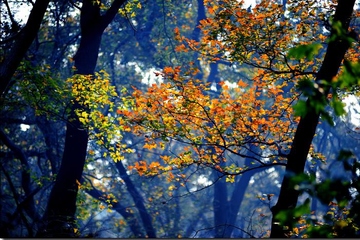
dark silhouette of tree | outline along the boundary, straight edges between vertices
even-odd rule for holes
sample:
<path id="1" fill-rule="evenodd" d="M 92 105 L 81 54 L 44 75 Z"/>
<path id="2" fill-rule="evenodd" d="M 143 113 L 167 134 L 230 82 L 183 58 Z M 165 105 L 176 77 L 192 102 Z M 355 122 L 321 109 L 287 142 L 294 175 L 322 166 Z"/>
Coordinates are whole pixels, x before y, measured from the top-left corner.
<path id="1" fill-rule="evenodd" d="M 78 185 L 81 179 L 86 157 L 86 153 L 88 141 L 88 134 L 87 130 L 82 124 L 75 113 L 77 109 L 83 109 L 83 107 L 74 100 L 66 127 L 65 147 L 61 164 L 55 183 L 50 195 L 46 211 L 43 217 L 44 226 L 40 230 L 38 236 L 45 237 L 72 237 L 76 236 L 75 216 L 76 208 L 76 200 L 78 189 Z M 101 14 L 100 4 L 89 0 L 85 0 L 82 5 L 80 18 L 81 36 L 80 45 L 74 58 L 75 62 L 75 74 L 86 75 L 93 75 L 95 70 L 102 34 L 117 13 L 119 8 L 124 4 L 125 0 L 115 0 L 110 7 L 105 13 Z"/>
<path id="2" fill-rule="evenodd" d="M 7 90 L 8 91 L 12 84 L 11 80 L 15 72 L 30 46 L 37 35 L 39 29 L 50 1 L 48 0 L 37 0 L 34 4 L 26 24 L 21 30 L 17 32 L 16 29 L 13 29 L 15 32 L 6 39 L 2 40 L 1 45 L 6 46 L 6 52 L 2 49 L 4 55 L 0 64 L 0 96 L 2 99 Z"/>
<path id="3" fill-rule="evenodd" d="M 286 172 L 282 183 L 278 201 L 272 209 L 273 214 L 271 236 L 273 238 L 279 238 L 286 237 L 291 228 L 291 224 L 289 222 L 287 231 L 284 226 L 279 225 L 276 215 L 280 212 L 286 210 L 293 209 L 297 204 L 299 193 L 291 183 L 291 177 L 298 174 L 303 173 L 310 147 L 319 121 L 320 113 L 315 110 L 315 108 L 311 108 L 304 117 L 302 117 L 299 123 L 292 143 L 291 150 L 287 158 Z M 316 77 L 316 81 L 324 91 L 322 92 L 318 91 L 315 100 L 320 100 L 328 95 L 330 88 L 320 83 L 321 79 L 331 83 L 333 77 L 335 77 L 344 58 L 346 52 L 350 46 L 349 42 L 338 36 L 333 28 L 330 37 L 336 36 L 335 40 L 330 41 L 321 67 Z M 349 26 L 351 14 L 352 14 L 355 1 L 353 0 L 339 0 L 334 17 L 334 22 L 341 22 L 341 27 L 347 34 Z M 309 98 L 307 101 L 307 106 L 311 105 Z"/>

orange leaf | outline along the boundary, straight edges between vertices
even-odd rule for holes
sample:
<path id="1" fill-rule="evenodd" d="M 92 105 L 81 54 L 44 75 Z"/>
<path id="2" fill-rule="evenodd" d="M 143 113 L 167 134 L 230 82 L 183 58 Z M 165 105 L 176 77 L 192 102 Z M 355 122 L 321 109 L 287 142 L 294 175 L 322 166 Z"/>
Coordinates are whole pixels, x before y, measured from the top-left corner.
<path id="1" fill-rule="evenodd" d="M 241 80 L 239 80 L 237 84 L 240 88 L 245 88 L 249 85 Z"/>
<path id="2" fill-rule="evenodd" d="M 172 67 L 165 67 L 163 70 L 164 73 L 167 74 L 172 74 L 174 71 Z"/>

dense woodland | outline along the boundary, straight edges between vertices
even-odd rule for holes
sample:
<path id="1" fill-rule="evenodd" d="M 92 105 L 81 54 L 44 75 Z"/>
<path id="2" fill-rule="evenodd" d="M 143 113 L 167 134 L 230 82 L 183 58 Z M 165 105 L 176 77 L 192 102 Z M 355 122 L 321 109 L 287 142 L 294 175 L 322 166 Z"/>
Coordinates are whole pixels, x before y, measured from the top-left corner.
<path id="1" fill-rule="evenodd" d="M 1 0 L 0 71 L 0 237 L 49 237 L 172 238 L 359 237 L 360 233 L 359 158 L 360 128 L 359 103 L 360 65 L 359 59 L 360 21 L 359 3 L 354 0 L 289 0 L 255 1 L 251 4 L 236 0 L 57 0 Z"/>

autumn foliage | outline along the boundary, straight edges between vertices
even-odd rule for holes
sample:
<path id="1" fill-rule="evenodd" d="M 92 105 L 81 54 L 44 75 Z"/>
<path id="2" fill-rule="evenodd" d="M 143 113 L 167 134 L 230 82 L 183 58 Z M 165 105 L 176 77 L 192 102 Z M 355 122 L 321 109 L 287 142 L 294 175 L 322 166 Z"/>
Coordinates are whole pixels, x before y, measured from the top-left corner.
<path id="1" fill-rule="evenodd" d="M 162 156 L 165 165 L 180 168 L 194 164 L 208 166 L 229 175 L 242 172 L 248 166 L 242 166 L 232 160 L 229 166 L 220 167 L 222 162 L 226 162 L 229 155 L 244 157 L 251 157 L 257 165 L 264 165 L 277 163 L 285 160 L 279 156 L 280 147 L 284 152 L 288 149 L 296 119 L 293 118 L 291 104 L 295 98 L 284 98 L 281 84 L 267 86 L 258 84 L 250 86 L 242 80 L 238 81 L 236 87 L 230 88 L 223 82 L 223 92 L 216 98 L 212 98 L 209 94 L 209 84 L 204 84 L 199 80 L 194 80 L 195 70 L 191 69 L 185 73 L 181 72 L 180 66 L 175 68 L 165 68 L 162 74 L 166 81 L 158 85 L 154 83 L 145 93 L 135 88 L 132 96 L 136 99 L 136 104 L 132 110 L 127 113 L 127 119 L 132 125 L 133 133 L 141 135 L 150 132 L 151 136 L 147 138 L 144 147 L 150 149 L 161 147 L 169 141 L 177 141 L 187 145 L 174 156 Z M 256 155 L 248 152 L 250 144 L 256 146 Z M 166 168 L 161 168 L 159 163 L 158 168 L 150 167 L 149 171 L 155 173 Z M 145 168 L 134 167 L 139 171 Z"/>
<path id="2" fill-rule="evenodd" d="M 174 28 L 174 37 L 177 42 L 176 52 L 183 54 L 196 53 L 198 57 L 197 62 L 188 61 L 187 65 L 168 66 L 159 72 L 153 72 L 159 80 L 145 90 L 135 87 L 121 90 L 120 97 L 109 83 L 107 74 L 103 71 L 90 79 L 90 76 L 75 77 L 69 80 L 72 85 L 72 95 L 87 108 L 77 112 L 81 122 L 90 129 L 90 139 L 105 147 L 104 157 L 108 155 L 116 161 L 125 159 L 125 154 L 137 152 L 122 141 L 125 132 L 130 132 L 143 140 L 142 148 L 147 151 L 161 153 L 158 159 L 143 158 L 129 165 L 128 170 L 135 170 L 139 175 L 152 176 L 164 174 L 169 182 L 177 181 L 181 187 L 197 169 L 213 169 L 226 178 L 227 182 L 235 182 L 235 177 L 253 169 L 263 169 L 278 165 L 285 167 L 300 117 L 306 112 L 304 98 L 309 98 L 317 91 L 322 91 L 314 81 L 323 60 L 330 32 L 323 29 L 331 28 L 329 20 L 335 9 L 335 5 L 330 2 L 319 3 L 315 1 L 288 1 L 286 9 L 274 1 L 263 1 L 255 6 L 251 11 L 245 9 L 236 1 L 226 0 L 224 1 L 204 1 L 208 12 L 208 17 L 200 21 L 201 37 L 200 41 L 196 41 L 186 36 L 186 28 Z M 200 71 L 206 76 L 210 74 L 207 70 L 210 64 L 222 65 L 226 68 L 243 69 L 247 71 L 247 77 L 227 78 L 220 76 L 220 88 L 215 91 L 211 88 L 212 83 L 198 78 Z M 314 103 L 315 110 L 331 120 L 324 110 L 329 103 L 338 115 L 343 114 L 343 104 L 338 101 L 338 92 L 334 91 L 330 96 L 322 98 L 322 104 Z M 358 43 L 352 43 L 352 47 L 346 55 L 346 60 L 349 65 L 359 56 Z M 326 160 L 311 147 L 309 153 L 312 160 Z M 177 186 L 171 185 L 168 190 L 170 195 Z M 342 29 L 333 23 L 333 29 Z M 183 171 L 191 167 L 192 171 Z"/>
<path id="3" fill-rule="evenodd" d="M 129 110 L 125 110 L 128 121 L 135 134 L 146 135 L 144 148 L 150 149 L 163 148 L 172 141 L 182 142 L 186 146 L 170 156 L 162 156 L 162 163 L 148 163 L 145 159 L 141 165 L 134 165 L 139 173 L 156 174 L 160 172 L 196 164 L 213 168 L 226 175 L 233 181 L 232 177 L 252 168 L 264 167 L 277 164 L 286 164 L 285 154 L 289 151 L 298 119 L 292 107 L 301 99 L 302 89 L 296 87 L 315 77 L 324 54 L 322 50 L 326 45 L 327 32 L 322 30 L 327 26 L 327 20 L 334 11 L 335 4 L 329 3 L 319 3 L 315 1 L 288 1 L 286 12 L 284 6 L 273 1 L 263 1 L 255 6 L 251 11 L 245 9 L 236 1 L 204 1 L 208 11 L 208 18 L 201 20 L 199 27 L 202 34 L 199 42 L 185 36 L 179 28 L 174 29 L 175 38 L 178 42 L 177 51 L 185 53 L 193 51 L 198 53 L 200 62 L 204 65 L 214 63 L 237 66 L 243 64 L 252 69 L 248 79 L 222 79 L 221 87 L 215 95 L 210 91 L 211 83 L 196 78 L 198 70 L 193 62 L 187 67 L 165 67 L 162 73 L 154 73 L 161 78 L 160 84 L 154 84 L 145 91 L 134 88 L 132 95 L 135 105 Z M 252 158 L 253 166 L 245 166 L 242 161 L 247 158 Z M 311 149 L 311 157 L 324 160 L 321 154 L 317 154 Z M 306 44 L 305 51 L 297 51 Z M 146 164 L 153 165 L 149 169 Z"/>
<path id="4" fill-rule="evenodd" d="M 115 161 L 124 159 L 123 153 L 134 151 L 121 142 L 123 133 L 129 131 L 145 139 L 144 149 L 150 150 L 170 148 L 169 154 L 160 156 L 161 161 L 150 161 L 146 159 L 133 164 L 129 169 L 136 169 L 140 175 L 155 175 L 193 165 L 212 168 L 228 176 L 228 181 L 234 181 L 233 177 L 251 169 L 286 164 L 286 154 L 289 152 L 301 111 L 293 112 L 303 108 L 302 94 L 307 97 L 306 84 L 314 79 L 322 61 L 329 33 L 323 29 L 330 29 L 330 17 L 333 13 L 336 5 L 331 2 L 306 1 L 288 1 L 286 7 L 274 1 L 262 1 L 250 10 L 244 8 L 238 1 L 227 0 L 223 1 L 204 1 L 207 11 L 208 17 L 200 21 L 201 38 L 198 42 L 186 36 L 186 27 L 174 28 L 174 37 L 177 42 L 176 51 L 186 54 L 196 52 L 200 63 L 205 67 L 212 63 L 238 68 L 241 64 L 248 69 L 248 79 L 222 79 L 220 87 L 215 94 L 211 89 L 211 83 L 197 78 L 199 71 L 195 63 L 189 62 L 187 66 L 165 67 L 162 72 L 155 72 L 159 83 L 153 84 L 146 90 L 135 88 L 122 90 L 121 99 L 110 85 L 105 72 L 97 74 L 91 85 L 86 85 L 86 79 L 79 82 L 73 82 L 73 94 L 77 99 L 81 89 L 84 99 L 83 104 L 89 104 L 90 110 L 78 112 L 81 121 L 89 127 L 92 139 L 106 148 Z M 351 62 L 358 57 L 358 43 L 354 43 L 346 58 Z M 322 156 L 311 149 L 312 158 L 324 160 Z M 171 149 L 172 141 L 182 144 L 183 148 Z M 253 161 L 251 166 L 242 165 L 247 157 Z M 115 98 L 116 106 L 108 96 Z M 107 109 L 107 115 L 103 115 L 103 108 Z"/>

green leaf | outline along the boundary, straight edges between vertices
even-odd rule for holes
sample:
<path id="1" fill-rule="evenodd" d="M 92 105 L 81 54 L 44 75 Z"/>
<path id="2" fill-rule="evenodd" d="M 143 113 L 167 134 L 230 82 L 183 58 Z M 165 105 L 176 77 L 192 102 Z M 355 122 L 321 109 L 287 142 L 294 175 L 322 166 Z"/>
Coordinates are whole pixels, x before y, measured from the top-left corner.
<path id="1" fill-rule="evenodd" d="M 294 58 L 298 60 L 305 58 L 306 58 L 309 60 L 313 59 L 316 54 L 318 54 L 319 51 L 322 47 L 323 46 L 319 43 L 311 43 L 313 44 L 301 45 L 300 45 L 290 49 L 287 56 L 290 58 Z"/>
<path id="2" fill-rule="evenodd" d="M 306 229 L 306 234 L 311 238 L 331 238 L 333 237 L 332 232 L 333 231 L 332 226 L 328 225 L 325 225 L 321 226 L 309 226 L 307 230 Z"/>
<path id="3" fill-rule="evenodd" d="M 295 112 L 295 116 L 297 116 L 304 117 L 308 112 L 309 111 L 306 101 L 302 100 L 299 100 L 293 107 L 293 108 Z"/>
<path id="4" fill-rule="evenodd" d="M 342 89 L 346 89 L 351 88 L 359 84 L 360 82 L 360 62 L 353 63 L 346 60 L 344 62 L 344 71 L 341 73 L 336 82 L 333 82 L 333 88 L 338 87 Z"/>
<path id="5" fill-rule="evenodd" d="M 345 108 L 344 110 L 345 105 L 344 103 L 336 99 L 333 99 L 331 103 L 332 106 L 334 110 L 336 115 L 339 116 L 346 114 Z"/>
<path id="6" fill-rule="evenodd" d="M 320 183 L 315 186 L 316 191 L 317 193 L 317 197 L 322 203 L 327 204 L 335 199 L 339 205 L 341 207 L 345 207 L 345 206 L 351 198 L 349 191 L 350 183 L 342 180 L 340 179 L 326 179 Z"/>
<path id="7" fill-rule="evenodd" d="M 313 96 L 315 94 L 315 90 L 314 83 L 312 80 L 307 79 L 304 79 L 300 80 L 297 86 L 298 90 L 304 93 L 305 96 Z"/>
<path id="8" fill-rule="evenodd" d="M 280 225 L 284 226 L 288 226 L 293 227 L 297 222 L 297 218 L 298 218 L 306 214 L 310 213 L 310 200 L 311 199 L 307 198 L 304 203 L 300 205 L 293 209 L 284 210 L 279 212 L 275 217 L 280 223 Z"/>
<path id="9" fill-rule="evenodd" d="M 325 120 L 330 126 L 335 126 L 334 121 L 333 123 L 333 118 L 331 117 L 329 113 L 324 111 L 323 113 L 322 111 L 321 118 L 321 119 Z"/>
<path id="10" fill-rule="evenodd" d="M 294 209 L 294 214 L 292 215 L 296 218 L 301 217 L 302 215 L 310 213 L 310 200 L 311 199 L 307 198 L 304 203 Z"/>

